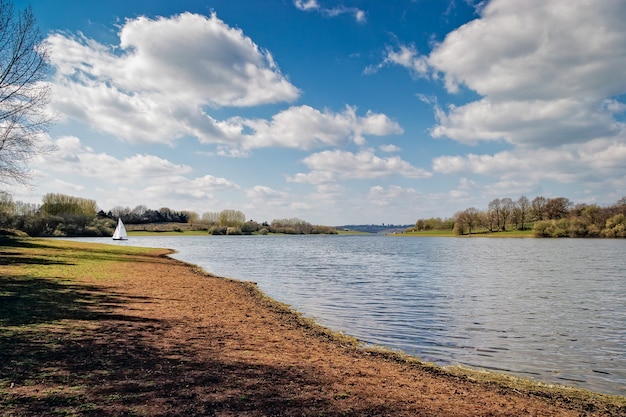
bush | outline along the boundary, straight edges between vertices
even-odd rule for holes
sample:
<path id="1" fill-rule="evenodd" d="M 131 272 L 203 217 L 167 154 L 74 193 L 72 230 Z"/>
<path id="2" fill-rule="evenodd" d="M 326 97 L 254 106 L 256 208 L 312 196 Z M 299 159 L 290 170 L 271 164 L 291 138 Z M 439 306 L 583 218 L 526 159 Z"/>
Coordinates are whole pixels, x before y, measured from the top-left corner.
<path id="1" fill-rule="evenodd" d="M 533 228 L 533 237 L 550 237 L 555 238 L 568 236 L 567 232 L 569 223 L 567 219 L 561 219 L 557 221 L 555 220 L 544 221 L 540 221 L 536 222 Z"/>
<path id="2" fill-rule="evenodd" d="M 227 227 L 213 226 L 208 229 L 208 234 L 213 235 L 225 235 L 227 231 Z"/>
<path id="3" fill-rule="evenodd" d="M 604 237 L 618 237 L 622 238 L 626 237 L 626 216 L 620 213 L 612 217 L 606 221 L 606 226 L 602 233 Z"/>

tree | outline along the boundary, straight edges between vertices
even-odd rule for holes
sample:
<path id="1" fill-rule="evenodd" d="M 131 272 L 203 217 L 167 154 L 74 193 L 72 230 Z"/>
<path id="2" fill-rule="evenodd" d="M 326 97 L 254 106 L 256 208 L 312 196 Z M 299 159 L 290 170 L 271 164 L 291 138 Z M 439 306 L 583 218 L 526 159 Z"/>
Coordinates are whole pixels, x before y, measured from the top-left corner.
<path id="1" fill-rule="evenodd" d="M 568 212 L 572 205 L 571 201 L 564 197 L 559 197 L 553 198 L 547 200 L 546 204 L 545 209 L 548 219 L 559 219 L 567 217 Z"/>
<path id="2" fill-rule="evenodd" d="M 481 214 L 480 211 L 473 207 L 471 207 L 457 214 L 457 218 L 456 222 L 455 227 L 457 234 L 464 234 L 465 227 L 466 229 L 467 227 L 470 237 L 474 228 L 480 225 Z"/>
<path id="3" fill-rule="evenodd" d="M 220 213 L 216 212 L 203 212 L 201 218 L 203 222 L 211 224 L 218 224 L 219 220 Z"/>
<path id="4" fill-rule="evenodd" d="M 188 223 L 194 223 L 198 221 L 200 217 L 198 213 L 193 211 L 186 211 L 184 210 L 180 213 L 185 216 L 186 216 Z"/>
<path id="5" fill-rule="evenodd" d="M 226 227 L 241 227 L 246 220 L 243 212 L 236 210 L 231 209 L 227 209 L 221 211 L 219 215 L 219 226 Z"/>
<path id="6" fill-rule="evenodd" d="M 495 220 L 496 226 L 496 231 L 500 230 L 501 203 L 501 199 L 495 199 L 490 202 L 488 206 L 489 226 L 490 231 L 493 231 L 493 223 Z"/>
<path id="7" fill-rule="evenodd" d="M 525 226 L 524 225 L 526 217 L 530 208 L 530 202 L 528 198 L 526 196 L 522 195 L 517 201 L 517 206 L 519 217 L 519 219 L 521 223 L 521 230 L 524 230 Z"/>
<path id="8" fill-rule="evenodd" d="M 48 193 L 43 197 L 41 209 L 45 215 L 53 216 L 74 215 L 86 216 L 91 217 L 95 217 L 97 212 L 97 205 L 95 200 L 81 198 L 62 194 Z"/>
<path id="9" fill-rule="evenodd" d="M 540 196 L 536 196 L 531 203 L 531 212 L 533 216 L 534 220 L 542 221 L 546 219 L 545 210 L 547 201 L 545 197 Z"/>
<path id="10" fill-rule="evenodd" d="M 12 195 L 4 191 L 0 191 L 0 226 L 4 225 L 8 220 L 14 213 L 15 209 L 15 204 L 13 201 Z"/>
<path id="11" fill-rule="evenodd" d="M 47 131 L 52 119 L 45 111 L 49 98 L 49 86 L 44 81 L 47 69 L 46 61 L 48 52 L 46 45 L 42 42 L 35 18 L 30 7 L 21 12 L 15 12 L 12 2 L 6 0 L 0 0 L 0 181 L 7 182 L 27 183 L 29 176 L 26 164 L 36 155 L 48 152 L 52 149 L 42 144 L 41 135 Z"/>
<path id="12" fill-rule="evenodd" d="M 506 227 L 507 221 L 512 214 L 513 211 L 515 207 L 515 203 L 509 198 L 504 198 L 500 201 L 501 205 L 500 212 L 502 220 L 502 231 L 506 231 Z"/>

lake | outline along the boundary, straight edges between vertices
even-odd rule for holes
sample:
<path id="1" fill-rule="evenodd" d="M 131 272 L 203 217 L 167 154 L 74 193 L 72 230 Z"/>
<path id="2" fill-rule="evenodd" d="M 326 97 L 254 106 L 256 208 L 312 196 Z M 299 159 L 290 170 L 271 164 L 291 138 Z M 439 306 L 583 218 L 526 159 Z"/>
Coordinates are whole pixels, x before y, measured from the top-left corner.
<path id="1" fill-rule="evenodd" d="M 198 265 L 216 275 L 254 282 L 269 296 L 287 304 L 323 325 L 356 337 L 366 343 L 396 349 L 440 365 L 461 364 L 476 368 L 503 372 L 545 382 L 563 384 L 611 394 L 626 395 L 626 240 L 594 239 L 534 239 L 399 237 L 383 236 L 316 235 L 312 236 L 223 236 L 133 237 L 122 243 L 101 238 L 78 240 L 153 247 L 166 247 L 179 251 L 171 257 Z"/>

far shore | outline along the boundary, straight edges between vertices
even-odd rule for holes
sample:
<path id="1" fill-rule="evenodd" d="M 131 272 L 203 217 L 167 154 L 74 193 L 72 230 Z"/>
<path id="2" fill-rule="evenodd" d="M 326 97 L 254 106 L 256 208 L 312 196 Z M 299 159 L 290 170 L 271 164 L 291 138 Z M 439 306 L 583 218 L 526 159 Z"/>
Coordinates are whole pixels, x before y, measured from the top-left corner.
<path id="1" fill-rule="evenodd" d="M 351 416 L 505 416 L 528 415 L 553 416 L 625 416 L 626 398 L 528 381 L 514 377 L 456 367 L 440 368 L 403 354 L 381 349 L 366 349 L 355 339 L 320 326 L 284 305 L 266 297 L 254 283 L 212 276 L 192 265 L 167 257 L 169 250 L 85 243 L 68 240 L 0 237 L 2 273 L 0 277 L 0 409 L 5 416 L 56 415 L 97 416 L 134 415 L 161 416 L 300 416 L 304 415 Z"/>

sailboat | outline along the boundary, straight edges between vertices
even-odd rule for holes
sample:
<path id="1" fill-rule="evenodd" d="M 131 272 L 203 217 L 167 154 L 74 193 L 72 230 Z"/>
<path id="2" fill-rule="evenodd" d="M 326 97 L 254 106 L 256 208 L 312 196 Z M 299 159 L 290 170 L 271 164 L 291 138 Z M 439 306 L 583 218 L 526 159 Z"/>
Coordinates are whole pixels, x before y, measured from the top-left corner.
<path id="1" fill-rule="evenodd" d="M 128 239 L 126 230 L 124 225 L 121 220 L 121 218 L 118 218 L 118 223 L 113 235 L 112 239 L 115 240 L 126 240 Z"/>

